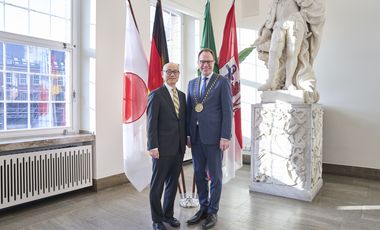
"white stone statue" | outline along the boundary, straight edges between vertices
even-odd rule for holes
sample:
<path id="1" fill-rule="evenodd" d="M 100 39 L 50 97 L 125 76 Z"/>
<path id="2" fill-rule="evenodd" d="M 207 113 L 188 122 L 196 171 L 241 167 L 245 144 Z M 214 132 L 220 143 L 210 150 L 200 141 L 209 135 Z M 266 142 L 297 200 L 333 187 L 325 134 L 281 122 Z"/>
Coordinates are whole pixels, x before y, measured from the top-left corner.
<path id="1" fill-rule="evenodd" d="M 262 91 L 271 90 L 303 90 L 305 93 L 305 102 L 312 103 L 319 101 L 319 95 L 316 89 L 316 82 L 313 70 L 313 63 L 320 46 L 321 34 L 325 19 L 325 5 L 324 0 L 273 0 L 269 16 L 267 20 L 260 30 L 259 37 L 254 43 L 259 53 L 259 59 L 263 60 L 268 68 L 269 76 L 267 82 L 258 89 Z"/>

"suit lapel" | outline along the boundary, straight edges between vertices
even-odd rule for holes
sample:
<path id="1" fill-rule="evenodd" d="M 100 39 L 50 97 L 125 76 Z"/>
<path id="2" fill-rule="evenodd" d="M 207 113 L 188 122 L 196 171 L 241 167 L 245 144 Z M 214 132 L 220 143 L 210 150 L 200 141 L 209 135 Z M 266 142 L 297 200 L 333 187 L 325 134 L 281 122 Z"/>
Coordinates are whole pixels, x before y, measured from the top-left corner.
<path id="1" fill-rule="evenodd" d="M 161 88 L 162 93 L 165 100 L 168 104 L 168 105 L 175 116 L 177 116 L 175 110 L 174 104 L 169 92 L 165 85 L 164 84 Z M 180 104 L 180 108 L 182 107 Z"/>
<path id="2" fill-rule="evenodd" d="M 208 91 L 215 79 L 217 75 L 214 73 L 209 80 L 206 90 L 206 93 Z"/>

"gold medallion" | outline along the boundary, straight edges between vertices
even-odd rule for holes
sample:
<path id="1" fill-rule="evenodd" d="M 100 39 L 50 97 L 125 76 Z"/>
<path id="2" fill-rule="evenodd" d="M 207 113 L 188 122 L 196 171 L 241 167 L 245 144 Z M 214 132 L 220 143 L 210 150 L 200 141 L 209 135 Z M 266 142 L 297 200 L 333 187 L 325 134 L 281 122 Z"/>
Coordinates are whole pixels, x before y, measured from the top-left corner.
<path id="1" fill-rule="evenodd" d="M 202 112 L 203 108 L 203 104 L 201 103 L 197 103 L 195 107 L 195 111 L 199 113 L 200 112 Z"/>

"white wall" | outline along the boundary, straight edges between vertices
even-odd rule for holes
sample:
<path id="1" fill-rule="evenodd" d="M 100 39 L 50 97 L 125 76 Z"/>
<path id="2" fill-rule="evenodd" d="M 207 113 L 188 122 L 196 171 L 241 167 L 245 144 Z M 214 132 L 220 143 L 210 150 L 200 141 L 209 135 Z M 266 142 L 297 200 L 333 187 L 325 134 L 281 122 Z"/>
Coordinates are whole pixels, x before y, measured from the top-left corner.
<path id="1" fill-rule="evenodd" d="M 325 163 L 329 163 L 372 168 L 380 168 L 380 120 L 380 108 L 378 104 L 376 93 L 380 84 L 380 77 L 377 76 L 379 63 L 380 43 L 380 28 L 375 25 L 380 13 L 380 2 L 373 0 L 364 0 L 359 3 L 341 0 L 327 1 L 327 18 L 321 48 L 315 64 L 315 70 L 318 82 L 317 87 L 321 95 L 320 103 L 325 107 L 324 126 L 324 141 L 323 154 Z M 125 0 L 96 0 L 97 7 L 96 44 L 96 165 L 95 178 L 101 178 L 123 172 L 121 113 L 123 61 L 125 14 Z M 148 56 L 150 51 L 149 12 L 149 0 L 132 1 L 145 50 Z M 211 6 L 217 50 L 219 50 L 226 16 L 232 1 L 211 0 Z M 236 12 L 237 20 L 237 26 L 256 29 L 264 22 L 268 9 L 268 0 L 259 0 L 260 12 L 257 16 L 242 17 Z M 197 0 L 183 2 L 186 6 L 182 5 L 180 12 L 188 11 L 200 15 L 203 21 L 204 1 Z M 168 1 L 163 1 L 163 5 L 179 6 L 183 1 Z M 236 2 L 237 11 L 242 9 L 238 5 L 242 0 Z"/>
<path id="2" fill-rule="evenodd" d="M 327 17 L 320 51 L 317 57 L 315 68 L 317 79 L 317 86 L 321 95 L 320 103 L 324 106 L 325 110 L 324 122 L 323 161 L 327 163 L 374 168 L 380 169 L 380 110 L 378 93 L 380 84 L 379 69 L 380 63 L 379 59 L 380 49 L 380 27 L 375 25 L 380 16 L 380 2 L 376 0 L 351 1 L 339 0 L 331 0 L 326 3 Z"/>
<path id="3" fill-rule="evenodd" d="M 121 116 L 122 94 L 122 86 L 121 88 L 123 69 L 123 51 L 124 33 L 122 29 L 125 24 L 125 2 L 118 0 L 112 0 L 106 1 L 98 0 L 96 3 L 97 7 L 96 12 L 96 85 L 95 89 L 96 99 L 96 135 L 95 178 L 100 178 L 122 172 L 122 141 Z"/>

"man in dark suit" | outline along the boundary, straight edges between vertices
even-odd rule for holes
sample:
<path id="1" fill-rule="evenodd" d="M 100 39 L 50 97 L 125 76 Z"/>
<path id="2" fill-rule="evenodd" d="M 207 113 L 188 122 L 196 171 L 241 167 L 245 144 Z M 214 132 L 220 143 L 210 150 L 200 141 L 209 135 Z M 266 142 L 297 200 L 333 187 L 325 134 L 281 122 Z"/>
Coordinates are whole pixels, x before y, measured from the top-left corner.
<path id="1" fill-rule="evenodd" d="M 187 142 L 188 146 L 192 148 L 192 155 L 195 177 L 200 205 L 200 210 L 191 218 L 186 222 L 190 225 L 198 223 L 203 219 L 207 219 L 202 225 L 204 230 L 211 228 L 216 225 L 222 186 L 222 167 L 223 151 L 228 149 L 231 136 L 232 116 L 232 95 L 230 83 L 226 77 L 213 73 L 214 59 L 214 54 L 212 50 L 207 48 L 200 51 L 198 57 L 198 65 L 201 72 L 201 76 L 190 81 L 188 86 L 187 103 L 187 134 L 188 138 Z M 210 189 L 208 183 L 208 176 L 211 180 Z"/>
<path id="2" fill-rule="evenodd" d="M 173 217 L 174 212 L 173 209 L 178 183 L 178 179 L 182 165 L 186 144 L 186 98 L 184 93 L 176 89 L 176 84 L 179 78 L 179 68 L 178 64 L 172 63 L 166 63 L 163 68 L 162 74 L 164 81 L 164 85 L 149 94 L 147 111 L 148 121 L 148 141 L 147 146 L 153 162 L 153 171 L 150 188 L 150 203 L 153 225 L 153 229 L 159 230 L 166 229 L 163 221 L 169 224 L 173 227 L 179 227 L 180 223 L 177 219 Z M 165 186 L 163 206 L 161 204 L 161 198 Z"/>

